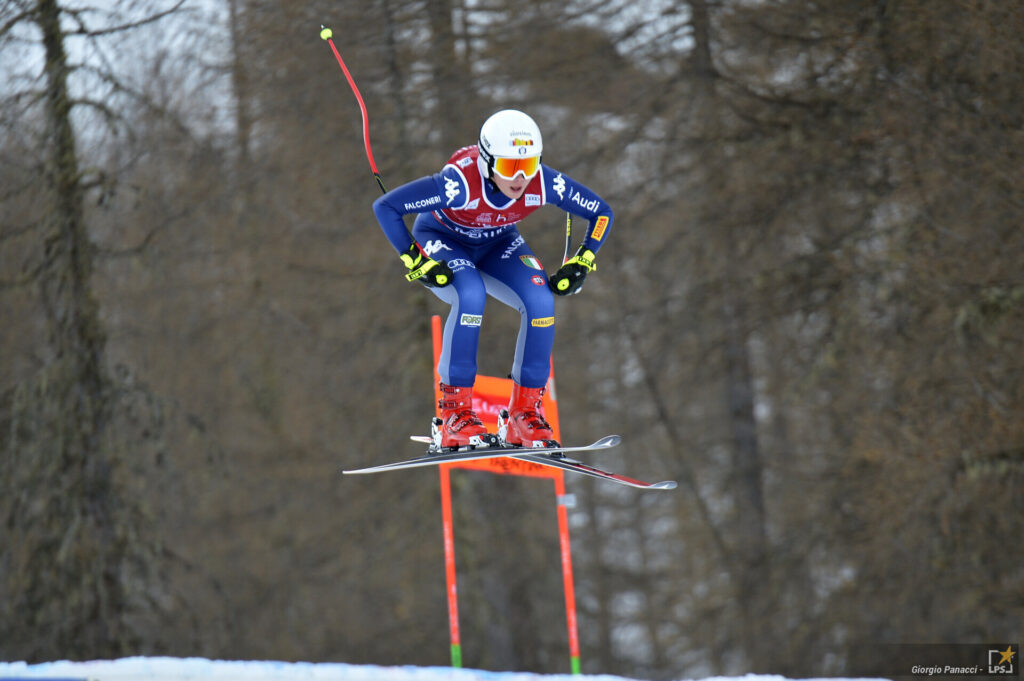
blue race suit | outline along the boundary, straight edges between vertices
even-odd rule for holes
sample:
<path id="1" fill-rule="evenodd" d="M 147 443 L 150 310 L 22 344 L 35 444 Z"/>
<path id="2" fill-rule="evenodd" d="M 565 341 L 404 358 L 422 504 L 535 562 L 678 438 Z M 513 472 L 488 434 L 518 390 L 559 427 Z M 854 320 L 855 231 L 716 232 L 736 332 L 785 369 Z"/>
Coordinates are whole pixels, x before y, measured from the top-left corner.
<path id="1" fill-rule="evenodd" d="M 475 145 L 457 150 L 439 173 L 416 180 L 386 193 L 374 202 L 373 209 L 387 238 L 401 255 L 412 244 L 402 216 L 417 213 L 411 235 L 430 258 L 446 261 L 455 274 L 451 285 L 430 290 L 451 306 L 444 330 L 441 356 L 438 368 L 442 383 L 469 388 L 475 383 L 479 335 L 487 294 L 520 312 L 521 320 L 511 377 L 526 388 L 544 387 L 550 374 L 550 358 L 554 340 L 554 301 L 543 267 L 518 231 L 517 223 L 542 205 L 551 204 L 590 221 L 583 246 L 596 254 L 608 235 L 614 215 L 607 203 L 589 189 L 560 172 L 542 165 L 518 200 L 509 199 L 485 176 L 485 167 Z"/>

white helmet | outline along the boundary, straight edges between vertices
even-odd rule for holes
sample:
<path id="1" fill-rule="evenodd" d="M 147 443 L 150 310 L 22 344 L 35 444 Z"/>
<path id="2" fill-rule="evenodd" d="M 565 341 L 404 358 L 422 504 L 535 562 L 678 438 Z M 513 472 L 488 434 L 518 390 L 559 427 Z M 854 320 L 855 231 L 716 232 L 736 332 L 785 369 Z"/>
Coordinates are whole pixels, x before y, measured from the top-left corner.
<path id="1" fill-rule="evenodd" d="M 520 111 L 510 109 L 497 112 L 488 118 L 481 127 L 478 146 L 480 155 L 486 165 L 487 176 L 491 177 L 495 167 L 495 159 L 531 160 L 525 171 L 519 170 L 528 178 L 532 177 L 539 167 L 539 158 L 543 150 L 542 137 L 538 126 L 531 117 Z M 505 173 L 499 172 L 504 177 L 512 178 Z M 519 174 L 514 169 L 512 175 Z"/>

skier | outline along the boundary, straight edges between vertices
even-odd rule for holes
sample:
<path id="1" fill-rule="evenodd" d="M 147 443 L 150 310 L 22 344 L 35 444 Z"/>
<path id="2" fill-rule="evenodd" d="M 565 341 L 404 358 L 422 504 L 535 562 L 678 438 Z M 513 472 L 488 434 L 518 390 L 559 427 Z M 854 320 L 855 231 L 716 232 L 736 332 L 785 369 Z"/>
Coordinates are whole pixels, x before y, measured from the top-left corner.
<path id="1" fill-rule="evenodd" d="M 373 205 L 375 215 L 408 271 L 406 278 L 423 283 L 452 308 L 446 321 L 438 370 L 441 380 L 441 446 L 447 448 L 487 442 L 486 428 L 471 406 L 479 336 L 487 294 L 520 312 L 521 321 L 511 375 L 514 382 L 506 440 L 511 444 L 528 447 L 547 444 L 557 446 L 540 404 L 549 375 L 555 324 L 553 294 L 572 295 L 580 290 L 588 273 L 596 269 L 595 255 L 607 238 L 614 214 L 603 198 L 567 176 L 540 163 L 543 146 L 540 129 L 531 117 L 517 110 L 502 110 L 487 118 L 480 130 L 478 144 L 457 149 L 440 172 L 411 182 L 382 195 Z M 565 262 L 550 279 L 517 228 L 517 223 L 544 204 L 552 204 L 590 221 L 586 236 L 573 257 Z M 403 220 L 404 214 L 417 213 L 411 235 Z"/>

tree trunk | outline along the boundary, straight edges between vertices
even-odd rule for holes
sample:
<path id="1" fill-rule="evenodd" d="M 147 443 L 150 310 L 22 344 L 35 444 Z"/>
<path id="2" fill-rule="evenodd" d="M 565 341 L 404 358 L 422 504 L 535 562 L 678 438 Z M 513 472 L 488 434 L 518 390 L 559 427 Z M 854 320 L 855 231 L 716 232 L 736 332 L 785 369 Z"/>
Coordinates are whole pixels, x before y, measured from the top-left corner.
<path id="1" fill-rule="evenodd" d="M 458 59 L 454 26 L 452 0 L 428 0 L 426 4 L 432 35 L 430 62 L 437 100 L 437 124 L 441 133 L 441 146 L 448 153 L 466 144 L 461 135 L 465 106 L 448 106 L 449 102 L 458 97 L 462 79 L 470 77 L 468 71 L 463 73 Z"/>
<path id="2" fill-rule="evenodd" d="M 246 64 L 240 23 L 243 19 L 244 7 L 239 7 L 241 0 L 229 0 L 229 26 L 231 42 L 231 78 L 235 103 L 235 133 L 237 160 L 235 174 L 237 185 L 236 200 L 240 202 L 243 208 L 239 215 L 243 214 L 244 208 L 249 205 L 253 190 L 251 155 L 251 139 L 253 123 L 252 114 L 252 89 Z"/>
<path id="3" fill-rule="evenodd" d="M 754 391 L 747 337 L 743 329 L 743 305 L 735 300 L 737 293 L 731 286 L 723 312 L 725 329 L 726 390 L 733 449 L 733 495 L 736 511 L 734 553 L 740 563 L 735 569 L 737 598 L 740 611 L 742 640 L 751 671 L 767 671 L 761 651 L 769 650 L 771 646 L 765 646 L 759 626 L 763 622 L 760 596 L 766 579 L 765 563 L 766 541 L 763 490 L 763 469 L 754 413 Z"/>
<path id="4" fill-rule="evenodd" d="M 48 227 L 38 281 L 48 323 L 49 361 L 36 378 L 19 385 L 10 404 L 12 428 L 4 434 L 6 466 L 0 479 L 0 486 L 10 498 L 0 523 L 0 562 L 11 568 L 0 573 L 0 601 L 13 599 L 24 616 L 18 621 L 0 624 L 0 641 L 26 660 L 117 656 L 135 649 L 135 635 L 124 619 L 129 599 L 126 586 L 127 556 L 133 551 L 138 534 L 128 518 L 134 511 L 117 493 L 113 470 L 105 454 L 112 390 L 103 365 L 106 339 L 100 323 L 98 305 L 91 288 L 93 253 L 85 227 L 83 197 L 71 118 L 73 105 L 68 88 L 69 67 L 60 23 L 61 9 L 56 0 L 39 0 L 34 16 L 45 48 L 45 107 L 49 145 L 45 172 L 53 203 L 43 222 Z"/>
<path id="5" fill-rule="evenodd" d="M 70 118 L 72 106 L 67 83 L 69 69 L 60 26 L 60 9 L 55 0 L 39 0 L 36 20 L 42 32 L 46 56 L 46 115 L 52 144 L 47 165 L 48 181 L 54 192 L 53 233 L 47 238 L 42 281 L 44 300 L 50 320 L 51 341 L 57 357 L 74 357 L 80 371 L 81 387 L 85 395 L 100 394 L 103 383 L 101 360 L 105 339 L 99 324 L 98 306 L 90 288 L 92 269 L 92 253 L 84 223 L 83 199 L 73 131 Z M 75 412 L 84 422 L 99 426 L 98 411 L 88 408 L 84 413 Z"/>

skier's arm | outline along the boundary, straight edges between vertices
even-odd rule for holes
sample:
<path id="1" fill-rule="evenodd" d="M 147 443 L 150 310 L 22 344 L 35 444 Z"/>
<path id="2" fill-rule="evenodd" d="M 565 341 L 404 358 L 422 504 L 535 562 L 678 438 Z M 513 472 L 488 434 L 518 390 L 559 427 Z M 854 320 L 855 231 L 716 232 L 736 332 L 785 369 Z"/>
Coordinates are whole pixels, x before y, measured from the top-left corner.
<path id="1" fill-rule="evenodd" d="M 433 176 L 427 176 L 393 189 L 380 197 L 373 204 L 373 210 L 388 240 L 399 254 L 405 253 L 413 239 L 402 217 L 412 213 L 428 212 L 442 205 L 442 198 L 438 192 L 437 184 Z"/>
<path id="2" fill-rule="evenodd" d="M 589 219 L 589 225 L 584 238 L 575 255 L 563 264 L 561 268 L 549 278 L 549 286 L 553 292 L 559 295 L 571 295 L 579 292 L 588 273 L 596 269 L 595 259 L 598 251 L 607 239 L 614 217 L 612 209 L 602 198 L 585 186 L 560 173 L 545 168 L 546 193 L 548 201 L 575 215 Z"/>
<path id="3" fill-rule="evenodd" d="M 388 192 L 376 200 L 373 205 L 373 210 L 387 238 L 399 254 L 400 259 L 409 271 L 406 276 L 409 281 L 418 280 L 429 286 L 444 286 L 450 283 L 453 275 L 450 269 L 444 261 L 439 262 L 429 258 L 411 235 L 403 219 L 405 214 L 428 212 L 442 203 L 435 177 L 429 176 L 414 181 Z"/>
<path id="4" fill-rule="evenodd" d="M 601 247 L 605 243 L 610 232 L 614 216 L 612 209 L 601 197 L 587 187 L 560 172 L 543 166 L 544 174 L 546 202 L 555 205 L 572 214 L 589 220 L 589 225 L 581 245 L 582 250 L 588 250 L 596 255 Z"/>

